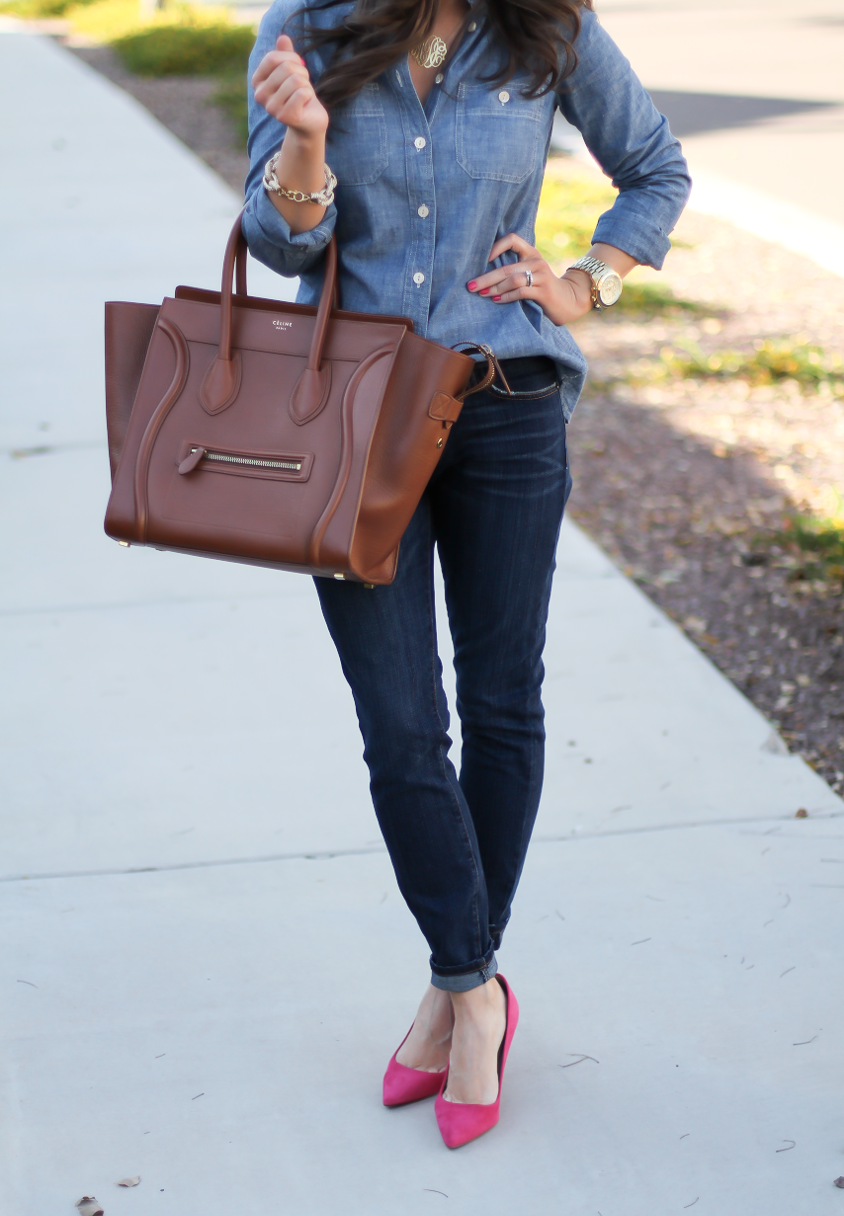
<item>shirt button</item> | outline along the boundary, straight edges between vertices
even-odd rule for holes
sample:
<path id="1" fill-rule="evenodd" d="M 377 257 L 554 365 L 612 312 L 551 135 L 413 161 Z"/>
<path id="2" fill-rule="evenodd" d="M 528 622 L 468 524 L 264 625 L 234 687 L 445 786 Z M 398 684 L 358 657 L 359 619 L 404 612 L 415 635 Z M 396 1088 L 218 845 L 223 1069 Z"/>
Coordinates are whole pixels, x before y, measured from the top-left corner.
<path id="1" fill-rule="evenodd" d="M 418 286 L 422 284 L 425 279 L 425 275 L 421 272 L 416 272 L 413 276 L 414 283 Z"/>
<path id="2" fill-rule="evenodd" d="M 422 150 L 426 145 L 426 138 L 419 136 L 414 141 L 414 145 L 418 150 Z"/>
<path id="3" fill-rule="evenodd" d="M 427 217 L 429 213 L 428 207 L 424 203 L 418 207 L 418 215 L 423 219 Z"/>
<path id="4" fill-rule="evenodd" d="M 508 91 L 504 90 L 498 94 L 498 98 L 502 105 L 507 103 L 510 99 L 510 95 Z"/>
<path id="5" fill-rule="evenodd" d="M 438 73 L 435 77 L 435 84 L 441 84 L 445 76 L 441 73 Z"/>
<path id="6" fill-rule="evenodd" d="M 473 20 L 468 27 L 468 32 L 474 32 L 477 28 L 477 23 Z"/>

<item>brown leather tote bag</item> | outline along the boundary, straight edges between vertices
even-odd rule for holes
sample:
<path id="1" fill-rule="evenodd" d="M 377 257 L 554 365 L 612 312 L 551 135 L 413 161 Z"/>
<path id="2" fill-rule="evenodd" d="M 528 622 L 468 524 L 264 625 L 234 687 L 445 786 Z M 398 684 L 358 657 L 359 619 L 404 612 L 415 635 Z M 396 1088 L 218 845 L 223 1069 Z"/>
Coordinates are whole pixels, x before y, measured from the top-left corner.
<path id="1" fill-rule="evenodd" d="M 340 311 L 338 306 L 336 241 L 327 248 L 322 294 L 317 308 L 251 297 L 246 292 L 246 249 L 238 218 L 226 245 L 221 293 L 180 286 L 161 306 L 115 302 L 106 304 L 106 407 L 113 486 L 105 518 L 105 532 L 120 542 L 375 584 L 389 584 L 395 577 L 400 540 L 443 452 L 475 364 L 468 355 L 416 336 L 410 319 Z M 487 356 L 486 374 L 469 392 L 485 387 L 495 375 L 495 358 L 487 347 L 458 343 Z"/>

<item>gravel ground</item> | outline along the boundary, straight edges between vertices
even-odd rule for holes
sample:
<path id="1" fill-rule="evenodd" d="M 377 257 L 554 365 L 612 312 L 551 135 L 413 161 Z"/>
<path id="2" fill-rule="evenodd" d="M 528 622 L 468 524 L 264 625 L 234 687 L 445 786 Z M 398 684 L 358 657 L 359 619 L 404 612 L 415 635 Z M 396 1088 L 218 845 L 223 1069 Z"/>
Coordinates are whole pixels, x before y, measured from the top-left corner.
<path id="1" fill-rule="evenodd" d="M 831 351 L 840 350 L 844 323 L 844 281 L 797 255 L 708 217 L 685 213 L 675 235 L 681 245 L 670 254 L 662 277 L 679 296 L 703 303 L 709 314 L 692 320 L 592 314 L 574 329 L 590 362 L 591 380 L 569 429 L 575 485 L 570 512 L 652 599 L 671 615 L 728 678 L 768 717 L 790 749 L 797 751 L 840 793 L 844 788 L 844 603 L 840 584 L 796 577 L 801 567 L 799 556 L 782 536 L 783 522 L 796 510 L 831 515 L 844 482 L 844 401 L 815 393 L 804 396 L 794 382 L 752 389 L 743 381 L 712 383 L 685 381 L 637 388 L 629 383 L 630 368 L 654 364 L 663 346 L 692 341 L 707 353 L 722 349 L 752 350 L 754 340 L 801 335 Z"/>
<path id="2" fill-rule="evenodd" d="M 844 789 L 844 602 L 841 585 L 798 577 L 800 559 L 782 537 L 783 520 L 794 510 L 832 514 L 842 488 L 844 461 L 844 402 L 813 393 L 804 397 L 795 384 L 753 389 L 742 381 L 702 384 L 693 380 L 636 387 L 630 371 L 653 366 L 663 347 L 692 342 L 708 353 L 728 348 L 751 350 L 755 339 L 795 337 L 839 352 L 844 331 L 844 280 L 779 247 L 759 240 L 725 222 L 686 212 L 675 234 L 678 240 L 660 277 L 679 297 L 700 303 L 699 315 L 594 314 L 577 324 L 575 333 L 590 361 L 591 380 L 568 433 L 575 481 L 570 513 L 743 693 L 768 717 L 789 749 L 799 752 L 839 793 Z M 69 48 L 134 97 L 240 192 L 248 165 L 227 115 L 211 102 L 217 82 L 202 78 L 143 80 L 127 72 L 108 48 Z M 558 158 L 549 171 L 563 175 L 591 172 L 568 158 Z"/>

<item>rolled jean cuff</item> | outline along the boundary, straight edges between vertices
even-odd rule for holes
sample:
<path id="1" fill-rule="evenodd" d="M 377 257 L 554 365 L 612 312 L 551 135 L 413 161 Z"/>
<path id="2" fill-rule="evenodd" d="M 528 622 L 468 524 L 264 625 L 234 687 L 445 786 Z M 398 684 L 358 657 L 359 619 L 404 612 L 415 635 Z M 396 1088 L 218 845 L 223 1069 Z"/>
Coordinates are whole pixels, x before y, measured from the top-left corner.
<path id="1" fill-rule="evenodd" d="M 434 987 L 442 990 L 454 992 L 465 992 L 480 986 L 492 979 L 497 974 L 498 966 L 494 952 L 490 951 L 489 955 L 482 961 L 482 965 L 471 970 L 456 973 L 456 969 L 435 969 L 432 962 L 432 973 L 431 982 Z"/>

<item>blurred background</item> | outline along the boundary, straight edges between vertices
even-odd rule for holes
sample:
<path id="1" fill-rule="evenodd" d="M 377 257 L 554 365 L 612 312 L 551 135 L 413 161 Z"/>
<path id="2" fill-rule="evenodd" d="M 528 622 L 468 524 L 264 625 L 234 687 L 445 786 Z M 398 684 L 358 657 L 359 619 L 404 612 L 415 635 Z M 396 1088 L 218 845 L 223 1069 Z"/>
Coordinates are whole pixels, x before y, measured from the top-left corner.
<path id="1" fill-rule="evenodd" d="M 570 508 L 575 518 L 765 714 L 786 741 L 839 792 L 844 788 L 844 645 L 841 608 L 844 580 L 844 207 L 844 1 L 818 0 L 799 6 L 779 0 L 597 0 L 598 16 L 629 58 L 686 150 L 696 187 L 663 272 L 635 271 L 616 310 L 578 322 L 577 337 L 590 359 L 591 378 L 570 432 L 576 488 Z M 246 168 L 245 63 L 264 7 L 160 4 L 147 0 L 6 0 L 0 11 L 33 23 L 132 95 L 240 193 Z M 535 235 L 540 250 L 559 271 L 587 249 L 596 218 L 612 202 L 613 192 L 573 130 L 557 128 Z"/>

